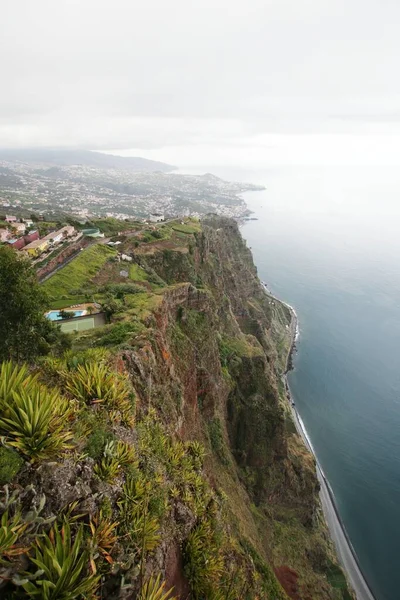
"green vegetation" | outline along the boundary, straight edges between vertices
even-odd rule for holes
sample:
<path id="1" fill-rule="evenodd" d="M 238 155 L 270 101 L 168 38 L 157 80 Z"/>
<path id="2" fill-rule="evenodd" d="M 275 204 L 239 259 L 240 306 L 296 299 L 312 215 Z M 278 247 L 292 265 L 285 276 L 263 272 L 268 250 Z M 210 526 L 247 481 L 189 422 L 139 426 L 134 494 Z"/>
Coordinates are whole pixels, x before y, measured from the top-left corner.
<path id="1" fill-rule="evenodd" d="M 0 447 L 0 486 L 1 486 L 10 482 L 13 480 L 22 467 L 24 462 L 22 458 L 15 451 L 10 448 Z"/>
<path id="2" fill-rule="evenodd" d="M 193 221 L 191 221 L 187 224 L 173 224 L 171 228 L 175 231 L 187 234 L 193 234 L 197 233 L 201 231 L 201 227 L 200 223 L 197 223 Z"/>
<path id="3" fill-rule="evenodd" d="M 108 218 L 95 219 L 89 223 L 94 227 L 96 227 L 103 233 L 107 236 L 114 236 L 129 230 L 142 227 L 140 223 L 136 223 L 132 221 L 123 221 L 116 219 L 112 217 L 106 217 Z"/>
<path id="4" fill-rule="evenodd" d="M 128 253 L 136 243 L 135 263 L 125 264 L 130 277 L 122 279 L 114 250 L 94 244 L 42 286 L 50 292 L 58 309 L 93 298 L 101 304 L 110 322 L 102 328 L 71 334 L 72 350 L 49 340 L 50 356 L 29 359 L 29 365 L 3 360 L 0 370 L 0 484 L 0 587 L 6 600 L 30 597 L 62 600 L 127 597 L 142 600 L 175 600 L 168 583 L 173 579 L 187 586 L 184 595 L 197 600 L 289 600 L 276 577 L 283 579 L 286 569 L 293 577 L 293 596 L 338 600 L 351 600 L 343 574 L 335 561 L 323 523 L 318 523 L 317 486 L 313 460 L 299 441 L 283 407 L 286 391 L 278 379 L 288 342 L 288 317 L 278 304 L 272 311 L 261 288 L 257 288 L 251 257 L 231 223 L 219 218 L 164 225 L 144 232 L 150 247 L 127 237 L 119 248 Z M 105 218 L 102 228 L 107 231 L 123 231 L 120 223 Z"/>
<path id="5" fill-rule="evenodd" d="M 43 289 L 39 285 L 35 273 L 27 260 L 16 253 L 12 248 L 0 246 L 0 361 L 11 358 L 17 360 L 29 360 L 41 354 L 46 354 L 50 349 L 50 345 L 62 339 L 57 329 L 44 315 L 47 299 Z"/>
<path id="6" fill-rule="evenodd" d="M 155 579 L 152 575 L 150 578 L 144 585 L 140 595 L 139 600 L 177 600 L 172 595 L 172 590 L 165 590 L 165 582 L 162 582 L 159 574 Z"/>
<path id="7" fill-rule="evenodd" d="M 129 270 L 129 278 L 134 281 L 147 281 L 148 279 L 148 275 L 144 269 L 135 263 L 130 265 Z"/>
<path id="8" fill-rule="evenodd" d="M 115 436 L 109 431 L 99 424 L 89 436 L 85 447 L 85 451 L 88 456 L 96 460 L 101 459 L 105 448 L 107 444 L 111 441 L 115 440 Z"/>
<path id="9" fill-rule="evenodd" d="M 45 534 L 36 541 L 35 556 L 29 559 L 41 573 L 36 579 L 21 584 L 28 597 L 46 600 L 72 600 L 76 598 L 87 597 L 93 594 L 97 587 L 99 578 L 87 571 L 88 554 L 84 544 L 84 533 L 82 524 L 78 529 L 73 542 L 69 522 L 65 521 L 60 529 L 56 523 L 53 527 L 49 535 Z"/>
<path id="10" fill-rule="evenodd" d="M 107 246 L 99 244 L 96 244 L 84 250 L 72 261 L 54 275 L 42 285 L 43 289 L 47 292 L 51 300 L 61 300 L 69 298 L 74 304 L 74 294 L 78 294 L 82 287 L 90 283 L 90 281 L 98 272 L 108 259 L 115 256 L 115 251 Z"/>
<path id="11" fill-rule="evenodd" d="M 225 466 L 228 466 L 230 462 L 229 455 L 223 433 L 221 422 L 216 416 L 208 423 L 208 431 L 210 439 L 211 446 L 214 452 Z"/>
<path id="12" fill-rule="evenodd" d="M 10 362 L 6 362 L 1 365 L 0 375 L 2 382 L 2 386 L 0 402 L 0 432 L 7 437 L 7 443 L 17 449 L 25 456 L 34 460 L 57 456 L 68 447 L 67 442 L 73 437 L 68 428 L 69 409 L 67 400 L 61 398 L 56 390 L 51 392 L 42 385 L 38 384 L 36 379 L 27 374 L 27 370 L 25 366 L 19 370 Z"/>
<path id="13" fill-rule="evenodd" d="M 126 322 L 120 322 L 109 325 L 100 330 L 96 337 L 95 344 L 97 346 L 117 346 L 125 342 L 134 336 L 142 332 L 144 329 L 143 325 L 137 321 L 130 320 Z"/>

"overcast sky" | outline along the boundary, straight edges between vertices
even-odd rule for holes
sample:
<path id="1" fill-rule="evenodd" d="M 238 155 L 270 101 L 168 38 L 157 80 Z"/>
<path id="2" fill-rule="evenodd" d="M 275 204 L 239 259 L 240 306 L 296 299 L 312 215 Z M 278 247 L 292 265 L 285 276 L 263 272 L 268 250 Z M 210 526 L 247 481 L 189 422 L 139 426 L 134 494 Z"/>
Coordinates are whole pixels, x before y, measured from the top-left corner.
<path id="1" fill-rule="evenodd" d="M 399 70 L 400 48 L 400 1 L 394 0 L 116 0 L 2 0 L 0 25 L 0 146 L 64 145 L 100 149 L 136 149 L 144 155 L 166 156 L 168 148 L 209 147 L 215 148 L 265 139 L 266 134 L 369 133 L 384 135 L 400 134 L 400 83 Z"/>

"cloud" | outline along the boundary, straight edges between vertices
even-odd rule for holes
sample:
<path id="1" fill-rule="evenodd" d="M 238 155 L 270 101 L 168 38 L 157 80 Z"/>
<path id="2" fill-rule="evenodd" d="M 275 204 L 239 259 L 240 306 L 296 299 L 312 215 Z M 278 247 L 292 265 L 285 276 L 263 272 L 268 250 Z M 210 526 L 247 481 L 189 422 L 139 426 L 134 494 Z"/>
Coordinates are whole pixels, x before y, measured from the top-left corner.
<path id="1" fill-rule="evenodd" d="M 137 147 L 145 149 L 175 144 L 196 144 L 212 137 L 215 141 L 258 132 L 279 131 L 328 131 L 333 127 L 346 130 L 348 118 L 332 125 L 330 116 L 358 115 L 374 104 L 374 115 L 382 114 L 400 98 L 400 81 L 396 75 L 400 42 L 397 32 L 400 8 L 394 0 L 381 5 L 371 0 L 222 0 L 148 0 L 144 2 L 128 0 L 34 0 L 3 0 L 0 27 L 0 60 L 3 88 L 0 97 L 0 145 L 73 145 L 96 148 Z"/>

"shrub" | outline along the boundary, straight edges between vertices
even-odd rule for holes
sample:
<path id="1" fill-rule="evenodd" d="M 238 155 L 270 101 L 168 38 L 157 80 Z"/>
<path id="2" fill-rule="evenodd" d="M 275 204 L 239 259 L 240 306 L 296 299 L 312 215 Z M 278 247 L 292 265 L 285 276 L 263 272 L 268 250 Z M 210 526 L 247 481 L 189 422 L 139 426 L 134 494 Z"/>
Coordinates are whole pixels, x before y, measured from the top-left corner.
<path id="1" fill-rule="evenodd" d="M 123 323 L 119 323 L 112 325 L 107 333 L 99 338 L 96 343 L 99 346 L 115 346 L 123 343 L 127 341 L 127 339 L 133 335 L 135 335 L 140 331 L 140 327 L 135 324 L 136 323 L 131 322 L 127 323 L 125 322 Z"/>
<path id="2" fill-rule="evenodd" d="M 20 470 L 23 464 L 23 460 L 14 450 L 4 447 L 0 447 L 0 486 L 11 482 Z"/>
<path id="3" fill-rule="evenodd" d="M 102 428 L 97 428 L 88 438 L 87 443 L 85 447 L 85 451 L 88 456 L 96 460 L 100 459 L 102 457 L 104 449 L 107 443 L 116 438 L 113 433 L 109 432 Z"/>

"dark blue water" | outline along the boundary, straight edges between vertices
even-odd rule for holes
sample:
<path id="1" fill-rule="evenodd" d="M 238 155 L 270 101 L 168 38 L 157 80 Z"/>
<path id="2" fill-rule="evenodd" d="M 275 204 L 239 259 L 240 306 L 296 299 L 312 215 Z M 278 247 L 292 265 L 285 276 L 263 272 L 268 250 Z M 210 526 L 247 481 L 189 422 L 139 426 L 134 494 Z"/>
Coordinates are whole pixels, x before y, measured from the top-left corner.
<path id="1" fill-rule="evenodd" d="M 246 223 L 242 232 L 252 250 L 261 279 L 267 282 L 272 292 L 295 307 L 299 317 L 301 337 L 290 384 L 296 403 L 322 467 L 334 491 L 339 511 L 368 582 L 377 600 L 400 600 L 400 169 L 368 166 L 364 168 L 345 167 L 317 168 L 278 168 L 255 172 L 207 167 L 199 171 L 211 171 L 227 179 L 245 180 L 266 185 L 267 191 L 244 194 L 246 201 L 259 220 Z"/>
<path id="2" fill-rule="evenodd" d="M 290 376 L 290 383 L 297 405 L 323 469 L 333 489 L 340 513 L 369 584 L 378 600 L 400 600 L 400 249 L 400 174 L 393 169 L 365 168 L 282 168 L 259 173 L 237 173 L 237 177 L 266 183 L 268 190 L 245 195 L 246 201 L 259 220 L 249 222 L 242 231 L 252 249 L 261 279 L 266 281 L 274 293 L 294 306 L 299 316 L 301 336 L 294 371 Z"/>

